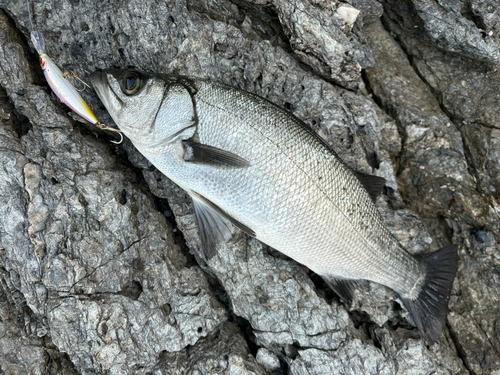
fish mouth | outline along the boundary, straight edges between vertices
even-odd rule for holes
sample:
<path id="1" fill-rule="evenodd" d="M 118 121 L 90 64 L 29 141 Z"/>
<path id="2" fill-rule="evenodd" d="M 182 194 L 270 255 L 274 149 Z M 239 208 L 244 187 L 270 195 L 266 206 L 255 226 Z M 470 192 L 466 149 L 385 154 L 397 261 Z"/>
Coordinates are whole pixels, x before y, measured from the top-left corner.
<path id="1" fill-rule="evenodd" d="M 90 80 L 97 94 L 112 117 L 120 113 L 124 104 L 121 95 L 120 89 L 112 70 L 99 70 L 92 73 L 90 77 Z"/>
<path id="2" fill-rule="evenodd" d="M 105 71 L 97 70 L 90 75 L 90 81 L 102 103 L 103 103 L 109 114 L 120 130 L 123 131 L 123 126 L 120 126 L 121 122 L 121 115 L 125 104 L 116 91 L 117 89 L 113 87 L 117 85 L 116 80 L 110 71 L 104 70 Z"/>
<path id="3" fill-rule="evenodd" d="M 98 96 L 109 112 L 110 108 L 110 95 L 114 95 L 111 89 L 107 79 L 106 73 L 103 71 L 95 71 L 90 75 L 90 80 Z"/>

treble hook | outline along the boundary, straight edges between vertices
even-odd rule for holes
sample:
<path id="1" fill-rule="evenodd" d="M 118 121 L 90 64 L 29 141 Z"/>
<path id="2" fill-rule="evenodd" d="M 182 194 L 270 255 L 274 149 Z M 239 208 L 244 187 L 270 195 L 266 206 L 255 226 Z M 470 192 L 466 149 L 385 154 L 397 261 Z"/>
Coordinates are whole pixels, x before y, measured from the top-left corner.
<path id="1" fill-rule="evenodd" d="M 85 90 L 85 86 L 89 88 L 91 87 L 82 79 L 76 75 L 73 71 L 69 70 L 68 70 L 64 72 L 63 77 L 67 79 L 68 76 L 70 76 L 76 79 L 81 82 L 84 86 L 82 89 L 76 89 L 80 92 L 82 92 Z"/>
<path id="2" fill-rule="evenodd" d="M 105 130 L 107 130 L 115 132 L 119 134 L 121 139 L 118 142 L 116 141 L 111 140 L 109 141 L 115 144 L 121 144 L 123 141 L 123 135 L 121 131 L 117 129 L 112 128 L 106 125 L 99 122 L 98 121 L 95 125 L 99 128 Z"/>

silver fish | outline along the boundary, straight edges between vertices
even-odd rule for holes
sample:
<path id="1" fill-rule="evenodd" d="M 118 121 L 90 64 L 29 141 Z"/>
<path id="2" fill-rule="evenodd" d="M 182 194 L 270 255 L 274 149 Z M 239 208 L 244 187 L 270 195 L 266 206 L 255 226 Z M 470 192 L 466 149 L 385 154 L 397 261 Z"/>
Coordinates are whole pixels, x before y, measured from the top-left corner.
<path id="1" fill-rule="evenodd" d="M 316 272 L 342 297 L 349 302 L 358 279 L 370 280 L 388 286 L 398 293 L 426 341 L 433 343 L 439 336 L 445 323 L 447 306 L 457 266 L 457 245 L 449 245 L 434 253 L 418 258 L 411 255 L 404 249 L 386 227 L 373 201 L 383 188 L 386 180 L 354 171 L 346 165 L 330 147 L 300 120 L 285 110 L 258 96 L 224 85 L 204 80 L 133 71 L 109 70 L 92 74 L 92 82 L 99 96 L 119 128 L 148 160 L 192 196 L 203 248 L 209 258 L 217 243 L 228 239 L 230 223 Z"/>

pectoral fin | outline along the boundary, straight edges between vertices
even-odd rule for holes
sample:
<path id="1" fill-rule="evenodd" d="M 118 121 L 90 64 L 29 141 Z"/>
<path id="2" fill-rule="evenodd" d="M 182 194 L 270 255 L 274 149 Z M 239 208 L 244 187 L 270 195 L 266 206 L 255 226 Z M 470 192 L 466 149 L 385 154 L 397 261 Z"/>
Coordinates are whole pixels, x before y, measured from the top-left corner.
<path id="1" fill-rule="evenodd" d="M 237 220 L 233 218 L 212 202 L 195 192 L 189 192 L 192 197 L 199 228 L 201 244 L 204 252 L 208 259 L 212 258 L 215 254 L 215 248 L 217 244 L 227 241 L 231 236 L 231 232 L 230 223 L 231 223 L 251 236 L 255 236 L 255 232 L 251 229 Z"/>
<path id="2" fill-rule="evenodd" d="M 212 165 L 213 166 L 237 168 L 244 168 L 250 166 L 250 163 L 245 159 L 231 152 L 227 151 L 211 146 L 191 141 L 183 141 L 184 153 L 184 160 L 190 162 Z"/>
<path id="3" fill-rule="evenodd" d="M 384 178 L 377 176 L 370 175 L 362 172 L 354 171 L 354 173 L 363 186 L 367 191 L 373 201 L 376 201 L 377 197 L 381 194 L 382 190 L 385 185 L 386 181 Z"/>

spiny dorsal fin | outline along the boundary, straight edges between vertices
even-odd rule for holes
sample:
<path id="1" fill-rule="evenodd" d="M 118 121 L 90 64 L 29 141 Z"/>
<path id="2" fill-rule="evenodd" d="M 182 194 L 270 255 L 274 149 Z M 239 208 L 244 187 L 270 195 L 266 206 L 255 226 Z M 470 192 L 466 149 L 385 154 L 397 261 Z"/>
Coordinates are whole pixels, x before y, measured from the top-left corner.
<path id="1" fill-rule="evenodd" d="M 227 151 L 211 146 L 191 141 L 183 141 L 184 151 L 184 159 L 185 161 L 222 167 L 242 168 L 250 166 L 250 163 L 245 159 L 231 152 Z"/>
<path id="2" fill-rule="evenodd" d="M 385 186 L 386 180 L 382 177 L 370 175 L 362 172 L 353 171 L 356 176 L 363 186 L 367 191 L 373 201 L 375 202 L 377 198 L 381 193 L 384 186 Z"/>
<path id="3" fill-rule="evenodd" d="M 199 228 L 201 244 L 204 252 L 208 259 L 213 257 L 216 245 L 226 241 L 231 237 L 231 231 L 229 223 L 231 223 L 246 233 L 252 236 L 255 236 L 255 232 L 251 229 L 237 220 L 231 217 L 216 205 L 204 197 L 193 191 L 188 192 L 192 197 Z"/>

